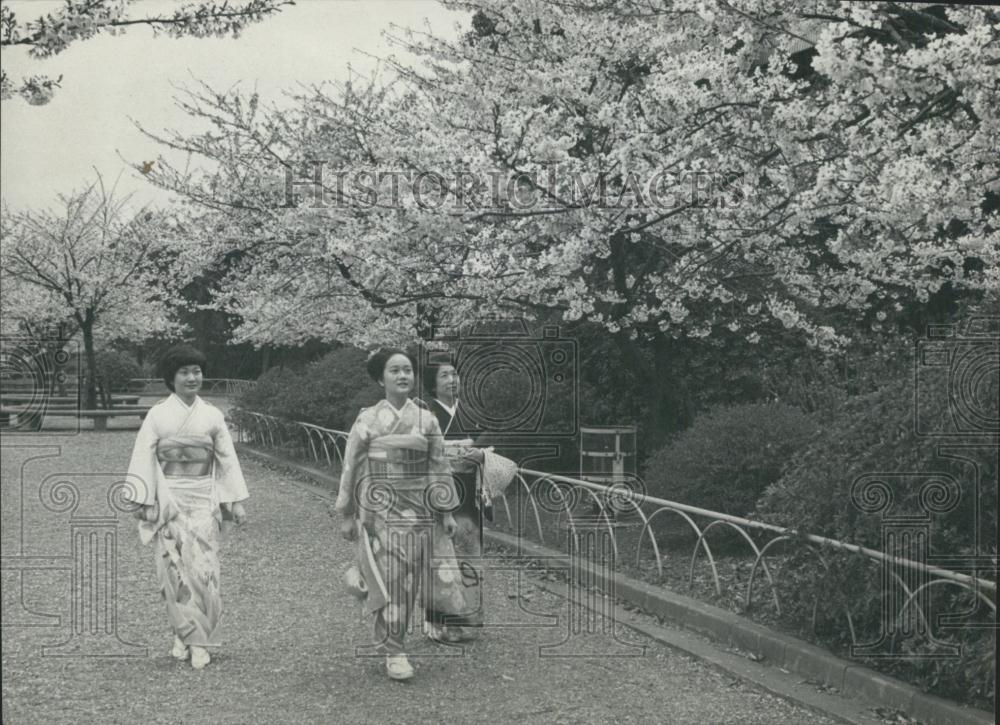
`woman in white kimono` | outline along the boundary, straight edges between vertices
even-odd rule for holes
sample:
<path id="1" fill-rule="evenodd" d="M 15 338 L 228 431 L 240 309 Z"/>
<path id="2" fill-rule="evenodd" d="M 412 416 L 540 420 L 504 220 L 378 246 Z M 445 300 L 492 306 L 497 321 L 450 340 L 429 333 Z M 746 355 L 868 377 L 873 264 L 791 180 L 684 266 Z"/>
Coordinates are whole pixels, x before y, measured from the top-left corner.
<path id="1" fill-rule="evenodd" d="M 348 571 L 348 585 L 364 599 L 364 610 L 373 616 L 375 650 L 385 654 L 388 677 L 404 681 L 414 675 L 404 650 L 404 636 L 417 603 L 418 590 L 422 595 L 421 606 L 453 616 L 467 609 L 452 542 L 456 524 L 450 511 L 457 505 L 457 493 L 445 455 L 443 438 L 435 416 L 408 398 L 414 387 L 413 361 L 401 350 L 390 349 L 375 352 L 367 363 L 368 374 L 385 389 L 385 399 L 361 411 L 349 434 L 335 509 L 343 515 L 342 536 L 357 543 L 357 568 Z"/>
<path id="2" fill-rule="evenodd" d="M 218 547 L 223 510 L 239 525 L 246 520 L 241 502 L 249 497 L 246 485 L 222 411 L 199 398 L 206 361 L 202 352 L 184 344 L 168 351 L 160 365 L 165 383 L 173 394 L 150 408 L 137 437 L 129 466 L 132 499 L 140 505 L 137 512 L 142 543 L 154 543 L 157 576 L 174 636 L 172 655 L 179 660 L 189 659 L 193 668 L 202 670 L 210 661 L 208 648 L 219 647 L 219 624 L 222 612 Z"/>

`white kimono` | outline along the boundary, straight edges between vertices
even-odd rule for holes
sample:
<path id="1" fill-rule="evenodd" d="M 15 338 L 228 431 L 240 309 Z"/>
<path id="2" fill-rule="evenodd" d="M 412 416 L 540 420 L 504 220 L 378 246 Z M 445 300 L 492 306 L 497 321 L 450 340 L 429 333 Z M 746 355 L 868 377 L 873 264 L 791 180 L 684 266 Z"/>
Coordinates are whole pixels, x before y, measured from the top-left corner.
<path id="1" fill-rule="evenodd" d="M 174 633 L 187 645 L 210 647 L 218 645 L 218 627 L 222 613 L 218 551 L 218 534 L 221 521 L 220 503 L 230 504 L 248 498 L 247 488 L 223 414 L 198 396 L 189 407 L 175 394 L 153 406 L 147 415 L 136 439 L 128 471 L 130 486 L 127 497 L 138 503 L 156 506 L 156 521 L 141 521 L 139 529 L 143 543 L 155 543 L 157 573 Z M 191 467 L 208 469 L 205 475 L 175 472 L 187 470 Z"/>

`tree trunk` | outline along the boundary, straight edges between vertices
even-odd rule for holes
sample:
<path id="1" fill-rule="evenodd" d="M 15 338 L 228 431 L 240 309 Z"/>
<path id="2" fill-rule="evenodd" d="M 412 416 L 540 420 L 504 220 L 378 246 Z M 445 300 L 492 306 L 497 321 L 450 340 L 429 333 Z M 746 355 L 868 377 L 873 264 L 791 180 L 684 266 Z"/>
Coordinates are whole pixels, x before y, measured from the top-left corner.
<path id="1" fill-rule="evenodd" d="M 678 366 L 671 353 L 671 339 L 662 334 L 653 341 L 653 354 L 654 360 L 652 376 L 652 396 L 656 403 L 654 407 L 654 427 L 659 439 L 690 424 L 691 416 L 690 396 L 678 380 Z"/>
<path id="2" fill-rule="evenodd" d="M 92 317 L 89 313 L 81 325 L 81 329 L 84 342 L 84 346 L 87 372 L 86 379 L 86 387 L 85 408 L 89 410 L 96 409 L 97 405 L 96 372 L 96 356 L 94 344 L 93 329 L 93 321 Z"/>
<path id="3" fill-rule="evenodd" d="M 649 394 L 651 416 L 646 423 L 649 428 L 642 436 L 648 446 L 654 447 L 669 434 L 687 426 L 690 422 L 693 414 L 690 396 L 679 381 L 679 369 L 673 354 L 672 338 L 658 333 L 647 348 L 629 339 L 627 332 L 620 332 L 614 336 L 624 359 Z M 652 352 L 652 361 L 648 356 L 648 352 Z"/>

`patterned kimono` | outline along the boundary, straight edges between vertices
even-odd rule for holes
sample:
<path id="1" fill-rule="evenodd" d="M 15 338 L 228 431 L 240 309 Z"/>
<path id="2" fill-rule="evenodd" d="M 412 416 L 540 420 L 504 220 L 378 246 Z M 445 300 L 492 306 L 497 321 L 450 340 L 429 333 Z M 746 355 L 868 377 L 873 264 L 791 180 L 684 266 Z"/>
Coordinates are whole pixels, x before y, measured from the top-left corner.
<path id="1" fill-rule="evenodd" d="M 425 613 L 427 620 L 438 624 L 454 624 L 471 627 L 481 627 L 483 623 L 482 598 L 482 519 L 492 520 L 492 508 L 484 504 L 475 464 L 461 457 L 462 449 L 471 445 L 467 432 L 472 426 L 466 424 L 463 411 L 456 400 L 454 415 L 437 400 L 433 399 L 427 404 L 437 420 L 446 440 L 446 449 L 459 496 L 459 505 L 453 513 L 458 528 L 454 538 L 454 546 L 462 582 L 469 607 L 460 618 L 449 617 L 447 622 L 442 613 L 428 609 Z"/>
<path id="2" fill-rule="evenodd" d="M 174 394 L 153 406 L 147 415 L 136 439 L 129 467 L 129 479 L 133 486 L 130 497 L 139 504 L 156 504 L 157 520 L 139 522 L 140 538 L 144 544 L 154 543 L 157 575 L 173 632 L 187 645 L 210 647 L 219 646 L 218 628 L 222 612 L 218 547 L 221 519 L 220 504 L 230 504 L 248 498 L 247 488 L 223 414 L 198 396 L 190 407 Z"/>
<path id="3" fill-rule="evenodd" d="M 457 496 L 436 417 L 409 400 L 398 410 L 384 399 L 377 404 L 361 411 L 351 430 L 345 450 L 344 465 L 335 510 L 356 517 L 359 525 L 357 560 L 367 591 L 365 610 L 374 616 L 374 640 L 378 651 L 388 654 L 403 653 L 404 639 L 420 590 L 424 608 L 450 615 L 461 613 L 466 607 L 453 546 L 436 520 L 456 506 Z"/>

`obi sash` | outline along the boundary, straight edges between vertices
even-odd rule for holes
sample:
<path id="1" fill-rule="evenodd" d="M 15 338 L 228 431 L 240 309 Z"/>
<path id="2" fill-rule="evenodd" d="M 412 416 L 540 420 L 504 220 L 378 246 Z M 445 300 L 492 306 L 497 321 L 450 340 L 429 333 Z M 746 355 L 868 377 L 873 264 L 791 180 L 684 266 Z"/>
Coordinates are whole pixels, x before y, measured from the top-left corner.
<path id="1" fill-rule="evenodd" d="M 176 477 L 197 477 L 208 476 L 212 474 L 215 458 L 215 449 L 214 442 L 210 436 L 184 435 L 159 440 L 157 444 L 156 455 L 162 469 L 164 476 L 171 478 Z"/>
<path id="2" fill-rule="evenodd" d="M 397 486 L 401 485 L 414 486 L 422 488 L 427 485 L 428 464 L 428 441 L 424 436 L 412 434 L 392 434 L 377 438 L 370 443 L 367 458 L 369 471 L 372 478 Z"/>

